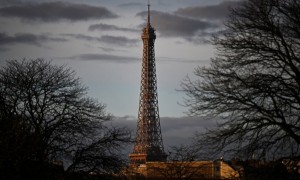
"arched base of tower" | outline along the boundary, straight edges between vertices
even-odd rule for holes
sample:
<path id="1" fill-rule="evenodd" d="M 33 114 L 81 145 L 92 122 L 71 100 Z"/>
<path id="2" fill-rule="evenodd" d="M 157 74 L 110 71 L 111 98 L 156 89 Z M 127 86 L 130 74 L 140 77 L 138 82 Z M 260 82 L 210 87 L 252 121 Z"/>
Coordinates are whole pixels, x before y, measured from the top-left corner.
<path id="1" fill-rule="evenodd" d="M 129 154 L 130 160 L 130 164 L 133 165 L 145 164 L 147 162 L 165 162 L 167 159 L 167 155 L 165 154 L 148 155 L 146 154 Z"/>
<path id="2" fill-rule="evenodd" d="M 130 161 L 130 165 L 134 165 L 145 164 L 147 159 L 147 154 L 129 154 Z"/>

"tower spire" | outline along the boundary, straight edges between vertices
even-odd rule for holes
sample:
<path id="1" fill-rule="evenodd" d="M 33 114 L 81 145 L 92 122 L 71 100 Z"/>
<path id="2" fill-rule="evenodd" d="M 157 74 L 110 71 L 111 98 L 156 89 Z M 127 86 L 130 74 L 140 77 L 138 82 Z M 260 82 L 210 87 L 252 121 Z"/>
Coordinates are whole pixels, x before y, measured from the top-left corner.
<path id="1" fill-rule="evenodd" d="M 150 0 L 148 0 L 148 15 L 147 22 L 149 26 L 150 23 Z"/>

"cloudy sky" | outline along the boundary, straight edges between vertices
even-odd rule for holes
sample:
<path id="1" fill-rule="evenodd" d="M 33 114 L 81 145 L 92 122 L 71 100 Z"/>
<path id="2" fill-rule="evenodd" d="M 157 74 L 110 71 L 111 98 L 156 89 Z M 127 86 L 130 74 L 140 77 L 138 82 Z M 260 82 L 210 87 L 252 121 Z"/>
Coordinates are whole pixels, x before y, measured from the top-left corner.
<path id="1" fill-rule="evenodd" d="M 43 58 L 51 61 L 55 64 L 65 64 L 75 70 L 85 85 L 89 87 L 88 95 L 107 105 L 107 111 L 118 117 L 136 117 L 138 112 L 139 93 L 142 50 L 141 31 L 146 21 L 147 0 L 20 0 L 0 0 L 0 66 L 4 65 L 6 60 L 17 59 Z M 185 115 L 186 108 L 179 104 L 183 104 L 184 94 L 178 91 L 180 84 L 187 75 L 193 77 L 193 71 L 195 67 L 209 65 L 209 61 L 214 55 L 214 49 L 209 42 L 211 34 L 222 29 L 222 24 L 228 13 L 228 6 L 236 7 L 241 1 L 211 0 L 151 0 L 151 25 L 156 29 L 157 37 L 155 44 L 155 49 L 157 68 L 159 109 L 161 117 L 173 117 L 173 119 L 178 120 Z M 190 121 L 179 121 L 186 124 Z"/>

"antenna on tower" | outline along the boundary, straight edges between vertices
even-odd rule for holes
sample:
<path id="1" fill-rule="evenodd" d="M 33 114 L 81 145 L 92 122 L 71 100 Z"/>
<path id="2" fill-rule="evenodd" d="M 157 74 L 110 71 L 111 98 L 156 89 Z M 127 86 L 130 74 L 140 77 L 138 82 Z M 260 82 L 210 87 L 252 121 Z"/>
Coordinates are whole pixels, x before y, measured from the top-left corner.
<path id="1" fill-rule="evenodd" d="M 150 24 L 150 0 L 148 0 L 148 16 L 147 23 Z"/>

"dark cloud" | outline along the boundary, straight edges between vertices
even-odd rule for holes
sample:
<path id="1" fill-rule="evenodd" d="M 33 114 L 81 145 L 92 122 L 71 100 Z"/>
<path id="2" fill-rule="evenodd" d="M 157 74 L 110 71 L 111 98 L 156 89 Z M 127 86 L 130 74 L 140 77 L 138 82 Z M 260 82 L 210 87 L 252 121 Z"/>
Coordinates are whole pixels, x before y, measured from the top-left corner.
<path id="1" fill-rule="evenodd" d="M 92 19 L 96 19 L 115 18 L 118 16 L 104 7 L 99 7 L 83 4 L 78 4 L 63 2 L 57 1 L 59 2 L 49 2 L 34 4 L 27 3 L 23 3 L 19 5 L 16 5 L 5 7 L 0 8 L 0 15 L 6 17 L 15 17 L 20 18 L 24 20 L 34 21 L 55 22 L 61 20 L 79 21 Z"/>
<path id="2" fill-rule="evenodd" d="M 7 50 L 9 49 L 5 48 L 0 47 L 0 52 L 2 52 L 9 51 Z"/>
<path id="3" fill-rule="evenodd" d="M 44 42 L 48 42 L 52 41 L 57 42 L 61 42 L 68 41 L 64 38 L 62 38 L 50 37 L 52 36 L 48 34 L 34 35 L 36 34 L 24 33 L 18 33 L 12 36 L 8 35 L 5 33 L 0 33 L 0 46 L 5 46 L 11 44 L 26 44 L 30 45 L 41 46 Z"/>
<path id="4" fill-rule="evenodd" d="M 175 13 L 181 15 L 196 18 L 206 19 L 217 20 L 222 20 L 226 18 L 228 16 L 230 7 L 231 8 L 235 8 L 239 6 L 240 6 L 243 1 L 225 1 L 217 5 L 205 6 L 190 7 L 178 9 Z"/>
<path id="5" fill-rule="evenodd" d="M 0 6 L 1 6 L 5 5 L 4 6 L 8 5 L 12 5 L 21 3 L 23 1 L 19 0 L 0 0 Z"/>
<path id="6" fill-rule="evenodd" d="M 124 3 L 119 5 L 119 6 L 124 7 L 145 7 L 145 3 L 135 2 L 132 2 L 128 3 Z"/>
<path id="7" fill-rule="evenodd" d="M 99 37 L 95 37 L 82 34 L 62 34 L 62 36 L 72 37 L 73 38 L 88 41 L 96 41 L 110 44 L 122 46 L 136 46 L 139 41 L 138 39 L 130 39 L 126 37 L 122 36 L 110 36 L 108 35 Z"/>
<path id="8" fill-rule="evenodd" d="M 160 35 L 164 37 L 179 37 L 188 38 L 196 36 L 200 33 L 200 35 L 203 31 L 207 31 L 213 28 L 214 28 L 218 27 L 216 25 L 206 21 L 203 21 L 190 18 L 177 15 L 173 14 L 156 11 L 152 11 L 151 13 L 151 17 L 153 26 L 157 29 Z M 145 18 L 147 14 L 147 12 L 142 12 L 137 14 L 137 16 L 140 16 Z"/>
<path id="9" fill-rule="evenodd" d="M 119 31 L 134 32 L 140 32 L 139 30 L 130 28 L 124 28 L 113 25 L 104 24 L 100 23 L 101 24 L 94 24 L 89 26 L 89 30 L 92 31 L 98 30 L 99 31 Z"/>
<path id="10" fill-rule="evenodd" d="M 112 48 L 102 47 L 98 47 L 101 49 L 106 52 L 110 52 L 117 51 L 116 49 Z"/>
<path id="11" fill-rule="evenodd" d="M 133 46 L 137 45 L 138 41 L 139 42 L 141 41 L 138 39 L 130 39 L 126 37 L 122 36 L 110 36 L 106 35 L 101 37 L 101 41 L 105 42 L 106 43 L 113 44 L 117 44 L 121 46 Z"/>
<path id="12" fill-rule="evenodd" d="M 174 118 L 162 117 L 161 120 L 161 125 L 164 142 L 167 147 L 170 146 L 177 146 L 181 144 L 188 144 L 192 142 L 192 138 L 193 138 L 196 132 L 204 132 L 206 128 L 210 128 L 215 126 L 215 121 L 212 120 L 208 120 L 204 118 L 196 118 L 188 117 Z"/>
<path id="13" fill-rule="evenodd" d="M 82 34 L 74 34 L 68 33 L 66 34 L 60 34 L 63 36 L 67 37 L 71 37 L 77 39 L 89 41 L 101 41 L 101 38 L 97 37 L 90 36 Z"/>
<path id="14" fill-rule="evenodd" d="M 210 32 L 207 32 L 203 31 L 199 33 L 198 32 L 197 36 L 190 37 L 186 37 L 185 39 L 190 42 L 191 42 L 196 45 L 205 44 L 211 44 L 211 38 L 213 33 L 215 33 L 214 31 Z"/>
<path id="15" fill-rule="evenodd" d="M 133 57 L 119 56 L 107 54 L 79 54 L 81 55 L 71 56 L 73 57 L 68 57 L 69 59 L 84 60 L 93 60 L 106 61 L 113 62 L 124 63 L 136 61 L 140 60 L 139 58 Z"/>
<path id="16" fill-rule="evenodd" d="M 181 144 L 188 144 L 192 142 L 192 137 L 194 137 L 195 133 L 198 132 L 203 132 L 208 128 L 212 128 L 216 127 L 216 120 L 204 118 L 205 117 L 183 117 L 177 118 L 163 117 L 161 118 L 160 118 L 162 134 L 164 143 L 166 149 L 171 146 L 177 146 Z M 131 129 L 134 134 L 135 135 L 137 124 L 137 119 L 134 117 L 126 116 L 128 117 L 121 117 L 115 118 L 113 122 L 111 123 L 115 126 L 124 127 Z"/>
<path id="17" fill-rule="evenodd" d="M 160 62 L 164 62 L 177 63 L 190 63 L 197 64 L 202 63 L 200 64 L 208 63 L 209 61 L 209 59 L 205 59 L 199 60 L 200 59 L 195 60 L 191 59 L 173 58 L 167 57 L 162 57 L 158 56 L 157 59 L 159 59 Z"/>

